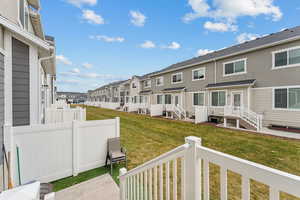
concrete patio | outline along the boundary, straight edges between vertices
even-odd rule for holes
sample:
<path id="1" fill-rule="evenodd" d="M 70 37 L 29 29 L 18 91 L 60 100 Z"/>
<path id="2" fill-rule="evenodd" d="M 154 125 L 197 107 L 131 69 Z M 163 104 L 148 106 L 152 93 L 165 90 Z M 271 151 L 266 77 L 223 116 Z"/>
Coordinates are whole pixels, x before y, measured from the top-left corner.
<path id="1" fill-rule="evenodd" d="M 109 174 L 105 174 L 96 178 L 81 183 L 60 191 L 55 194 L 56 200 L 119 200 L 119 188 L 112 178 Z"/>

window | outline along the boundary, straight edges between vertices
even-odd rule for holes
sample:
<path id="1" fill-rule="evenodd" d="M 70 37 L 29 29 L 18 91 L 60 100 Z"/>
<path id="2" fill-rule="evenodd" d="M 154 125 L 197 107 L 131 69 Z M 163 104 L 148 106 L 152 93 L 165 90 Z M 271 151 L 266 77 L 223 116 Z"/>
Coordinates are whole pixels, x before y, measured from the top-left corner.
<path id="1" fill-rule="evenodd" d="M 144 81 L 144 87 L 147 88 L 151 87 L 151 80 L 148 80 Z"/>
<path id="2" fill-rule="evenodd" d="M 279 52 L 274 53 L 274 58 L 273 68 L 278 68 L 287 67 L 295 65 L 300 64 L 300 49 L 298 46 L 297 48 L 293 48 L 288 50 L 284 50 Z"/>
<path id="3" fill-rule="evenodd" d="M 196 106 L 204 106 L 204 98 L 205 94 L 203 93 L 194 93 L 193 96 L 193 105 Z"/>
<path id="4" fill-rule="evenodd" d="M 274 108 L 281 109 L 300 109 L 300 88 L 280 88 L 274 90 Z"/>
<path id="5" fill-rule="evenodd" d="M 137 102 L 137 98 L 139 97 L 135 96 L 134 97 L 133 103 L 134 101 L 135 105 Z"/>
<path id="6" fill-rule="evenodd" d="M 165 104 L 171 104 L 171 100 L 172 96 L 170 94 L 166 94 L 165 97 Z"/>
<path id="7" fill-rule="evenodd" d="M 27 4 L 25 0 L 19 0 L 19 19 L 24 29 L 28 30 L 29 16 L 29 12 Z"/>
<path id="8" fill-rule="evenodd" d="M 197 80 L 201 80 L 205 79 L 205 68 L 199 68 L 201 69 L 196 69 L 192 71 L 192 77 L 193 75 L 192 79 L 193 81 Z"/>
<path id="9" fill-rule="evenodd" d="M 132 88 L 137 88 L 136 84 L 134 83 L 132 83 Z"/>
<path id="10" fill-rule="evenodd" d="M 183 73 L 176 73 L 178 74 L 173 74 L 172 77 L 172 83 L 181 83 L 183 79 L 182 74 Z"/>
<path id="11" fill-rule="evenodd" d="M 246 59 L 242 59 L 244 60 L 233 61 L 235 62 L 224 63 L 224 76 L 232 75 L 243 74 L 241 73 L 246 73 Z"/>
<path id="12" fill-rule="evenodd" d="M 211 105 L 214 106 L 225 106 L 226 102 L 226 95 L 225 91 L 218 91 L 216 92 L 212 92 L 211 95 Z"/>
<path id="13" fill-rule="evenodd" d="M 156 86 L 162 86 L 163 84 L 163 77 L 160 77 L 156 78 Z"/>
<path id="14" fill-rule="evenodd" d="M 157 104 L 163 104 L 163 96 L 161 95 L 157 95 Z"/>

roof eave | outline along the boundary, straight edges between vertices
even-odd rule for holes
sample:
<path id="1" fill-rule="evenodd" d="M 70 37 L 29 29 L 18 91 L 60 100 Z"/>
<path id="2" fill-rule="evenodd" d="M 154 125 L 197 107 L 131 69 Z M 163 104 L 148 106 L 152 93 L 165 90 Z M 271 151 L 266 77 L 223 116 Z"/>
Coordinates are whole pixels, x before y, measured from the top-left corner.
<path id="1" fill-rule="evenodd" d="M 274 46 L 285 43 L 293 41 L 298 40 L 300 39 L 300 36 L 296 36 L 291 38 L 268 44 L 259 46 L 254 48 L 246 49 L 248 50 L 241 51 L 231 54 L 225 55 L 227 56 L 222 56 L 212 59 L 207 60 L 205 61 L 193 63 L 194 64 L 184 65 L 182 66 L 177 68 L 164 71 L 152 74 L 151 77 L 163 74 L 170 72 L 176 71 L 187 68 L 192 67 L 198 65 L 207 63 L 212 62 L 230 57 L 235 56 L 246 53 L 261 49 L 262 49 Z"/>
<path id="2" fill-rule="evenodd" d="M 30 13 L 30 18 L 35 32 L 37 36 L 43 40 L 45 40 L 45 37 L 41 21 L 41 17 L 40 14 L 37 13 L 31 10 Z"/>
<path id="3" fill-rule="evenodd" d="M 23 37 L 27 40 L 31 42 L 45 50 L 49 51 L 50 50 L 50 46 L 47 42 L 36 36 L 32 34 L 21 28 L 15 24 L 12 23 L 8 20 L 2 16 L 0 16 L 0 24 L 2 25 L 9 30 L 14 33 Z"/>

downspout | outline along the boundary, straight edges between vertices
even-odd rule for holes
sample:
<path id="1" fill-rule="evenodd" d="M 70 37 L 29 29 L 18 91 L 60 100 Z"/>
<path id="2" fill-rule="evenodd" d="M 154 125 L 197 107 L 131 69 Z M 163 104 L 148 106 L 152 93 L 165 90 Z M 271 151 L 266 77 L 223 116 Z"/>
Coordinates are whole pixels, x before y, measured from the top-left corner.
<path id="1" fill-rule="evenodd" d="M 40 90 L 38 94 L 39 98 L 39 110 L 38 108 L 39 120 L 40 122 L 44 123 L 45 115 L 45 110 L 44 108 L 41 112 L 41 92 Z M 42 67 L 42 62 L 48 60 L 55 58 L 55 49 L 54 47 L 50 47 L 50 52 L 51 50 L 53 51 L 51 55 L 46 57 L 41 58 L 38 60 L 39 66 L 40 67 Z M 38 83 L 39 87 L 41 87 L 40 82 L 40 69 L 39 67 L 39 72 Z M 43 115 L 42 119 L 39 118 L 41 118 L 40 114 L 42 113 Z M 45 102 L 44 103 L 45 105 Z"/>
<path id="2" fill-rule="evenodd" d="M 214 77 L 214 81 L 215 85 L 217 82 L 217 76 L 216 78 L 217 75 L 217 71 L 216 73 L 217 67 L 217 62 L 218 61 L 214 60 L 214 65 L 215 63 L 214 68 L 214 72 L 215 72 Z"/>

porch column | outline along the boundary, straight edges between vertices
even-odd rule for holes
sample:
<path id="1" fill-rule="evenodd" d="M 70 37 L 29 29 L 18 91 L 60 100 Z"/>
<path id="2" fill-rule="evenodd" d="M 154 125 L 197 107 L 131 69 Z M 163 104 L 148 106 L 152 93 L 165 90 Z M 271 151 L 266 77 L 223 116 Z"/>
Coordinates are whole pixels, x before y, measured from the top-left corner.
<path id="1" fill-rule="evenodd" d="M 227 127 L 227 119 L 228 118 L 224 117 L 224 127 Z"/>

